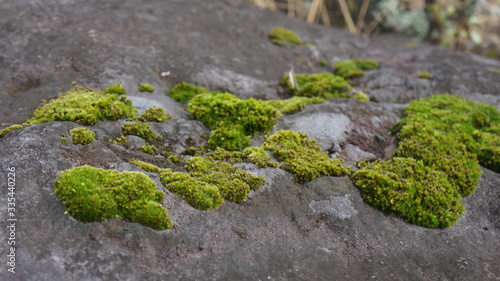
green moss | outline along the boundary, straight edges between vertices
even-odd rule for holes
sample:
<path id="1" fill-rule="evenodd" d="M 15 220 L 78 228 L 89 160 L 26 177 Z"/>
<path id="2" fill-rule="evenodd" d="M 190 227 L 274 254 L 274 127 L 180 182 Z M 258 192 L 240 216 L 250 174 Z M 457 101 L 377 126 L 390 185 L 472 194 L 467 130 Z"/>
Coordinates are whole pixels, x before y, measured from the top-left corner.
<path id="1" fill-rule="evenodd" d="M 369 97 L 365 94 L 362 92 L 359 91 L 355 93 L 352 97 L 352 98 L 357 99 L 363 102 L 365 102 L 369 101 Z"/>
<path id="2" fill-rule="evenodd" d="M 118 84 L 115 84 L 110 87 L 105 89 L 104 92 L 106 94 L 126 95 L 126 91 L 120 83 L 116 83 Z"/>
<path id="3" fill-rule="evenodd" d="M 208 141 L 209 147 L 223 147 L 229 150 L 240 150 L 251 143 L 246 137 L 270 131 L 277 122 L 277 118 L 281 116 L 280 112 L 272 106 L 263 101 L 252 99 L 243 100 L 229 93 L 213 93 L 209 94 L 201 94 L 190 100 L 187 111 L 191 113 L 191 117 L 201 121 L 206 125 L 213 130 Z"/>
<path id="4" fill-rule="evenodd" d="M 153 85 L 147 83 L 143 83 L 138 85 L 138 90 L 142 92 L 153 92 L 155 89 Z"/>
<path id="5" fill-rule="evenodd" d="M 129 143 L 128 144 L 128 140 L 126 136 L 122 136 L 120 137 L 119 137 L 114 140 L 110 140 L 109 142 L 114 144 L 119 145 L 126 147 L 128 147 Z"/>
<path id="6" fill-rule="evenodd" d="M 320 60 L 318 63 L 321 67 L 325 67 L 329 65 L 328 64 L 326 60 Z"/>
<path id="7" fill-rule="evenodd" d="M 460 179 L 463 195 L 472 193 L 471 186 L 476 186 L 480 173 L 478 168 L 473 163 L 476 154 L 480 164 L 496 172 L 500 172 L 500 155 L 498 149 L 500 142 L 500 112 L 493 107 L 456 96 L 444 95 L 436 95 L 428 98 L 410 102 L 409 106 L 404 111 L 405 118 L 396 125 L 393 131 L 403 143 L 416 142 L 433 137 L 437 138 L 434 142 L 455 143 L 454 149 L 447 152 L 450 158 L 462 158 L 460 165 L 453 167 L 448 167 L 448 169 L 456 170 L 464 167 L 456 173 L 467 173 L 467 179 Z M 410 154 L 411 143 L 403 148 L 399 149 L 401 154 Z M 444 151 L 443 145 L 436 144 L 437 151 Z M 463 178 L 462 176 L 456 178 Z"/>
<path id="8" fill-rule="evenodd" d="M 278 167 L 278 163 L 271 161 L 271 157 L 270 156 L 262 146 L 258 147 L 248 147 L 244 149 L 243 153 L 248 160 L 253 163 L 260 167 Z"/>
<path id="9" fill-rule="evenodd" d="M 73 144 L 80 144 L 84 145 L 89 144 L 94 141 L 96 140 L 96 138 L 95 133 L 88 129 L 83 127 L 79 127 L 81 128 L 76 128 L 69 131 L 69 132 L 73 139 Z"/>
<path id="10" fill-rule="evenodd" d="M 379 66 L 378 62 L 374 60 L 368 59 L 354 59 L 350 60 L 339 61 L 335 63 L 334 72 L 337 75 L 342 77 L 346 79 L 350 79 L 358 77 L 364 76 L 365 74 L 363 70 L 368 70 L 378 68 Z"/>
<path id="11" fill-rule="evenodd" d="M 194 97 L 199 94 L 211 92 L 207 89 L 202 87 L 195 86 L 186 82 L 181 82 L 173 87 L 168 94 L 171 98 L 179 102 L 183 103 L 187 103 Z"/>
<path id="12" fill-rule="evenodd" d="M 169 114 L 166 114 L 163 109 L 164 108 L 155 107 L 151 107 L 146 110 L 138 119 L 139 121 L 148 122 L 162 122 L 173 117 Z"/>
<path id="13" fill-rule="evenodd" d="M 153 155 L 153 156 L 158 154 L 158 148 L 156 146 L 152 145 L 146 145 L 148 144 L 141 146 L 140 151 L 148 154 Z"/>
<path id="14" fill-rule="evenodd" d="M 152 228 L 160 230 L 172 227 L 172 223 L 168 215 L 168 211 L 159 204 L 165 194 L 157 190 L 155 182 L 142 173 L 134 172 L 121 172 L 114 170 L 105 170 L 87 166 L 81 166 L 61 172 L 55 183 L 54 190 L 56 194 L 67 208 L 67 212 L 75 218 L 84 222 L 101 222 L 109 218 L 119 217 L 131 220 Z"/>
<path id="15" fill-rule="evenodd" d="M 130 161 L 130 163 L 140 167 L 142 169 L 146 171 L 147 172 L 159 173 L 162 172 L 163 169 L 160 168 L 154 165 L 137 159 L 134 159 Z"/>
<path id="16" fill-rule="evenodd" d="M 265 140 L 263 147 L 265 149 L 271 150 L 278 160 L 285 162 L 281 167 L 293 174 L 297 182 L 304 183 L 321 176 L 343 176 L 348 175 L 352 172 L 350 167 L 343 166 L 343 161 L 340 159 L 331 159 L 326 152 L 323 152 L 319 146 L 315 144 L 315 140 L 309 140 L 306 134 L 290 131 L 280 130 Z"/>
<path id="17" fill-rule="evenodd" d="M 289 74 L 286 74 L 280 82 L 280 85 L 284 87 L 287 92 L 289 92 L 295 96 L 328 98 L 337 97 L 343 97 L 347 98 L 351 95 L 347 93 L 352 90 L 351 86 L 349 84 L 344 78 L 325 72 L 326 73 L 312 74 L 296 74 L 295 77 L 298 85 L 298 89 L 292 85 Z"/>
<path id="18" fill-rule="evenodd" d="M 268 104 L 274 107 L 278 110 L 283 114 L 292 114 L 302 110 L 309 104 L 323 103 L 325 101 L 321 98 L 317 97 L 307 98 L 309 97 L 300 97 L 296 96 L 288 99 L 282 100 L 270 100 L 264 101 Z"/>
<path id="19" fill-rule="evenodd" d="M 132 103 L 123 96 L 109 92 L 106 94 L 101 91 L 80 87 L 75 87 L 75 89 L 60 95 L 59 97 L 48 102 L 44 100 L 41 105 L 35 110 L 34 115 L 26 124 L 35 124 L 44 122 L 61 121 L 72 121 L 84 125 L 93 125 L 102 120 L 115 120 L 127 118 L 135 118 L 137 110 L 132 107 Z"/>
<path id="20" fill-rule="evenodd" d="M 8 127 L 1 130 L 0 133 L 0 138 L 4 137 L 8 132 L 15 130 L 21 129 L 24 126 L 22 125 L 12 125 Z"/>
<path id="21" fill-rule="evenodd" d="M 123 135 L 134 135 L 138 136 L 142 138 L 148 142 L 150 142 L 161 139 L 161 136 L 159 136 L 151 130 L 149 125 L 144 123 L 138 122 L 125 122 L 123 126 L 122 127 L 122 131 Z"/>
<path id="22" fill-rule="evenodd" d="M 437 227 L 444 228 L 453 225 L 458 219 L 464 209 L 461 200 L 462 196 L 449 182 L 445 173 L 431 168 L 423 162 L 410 158 L 402 158 L 396 157 L 386 161 L 377 161 L 369 164 L 351 176 L 353 183 L 361 189 L 363 199 L 368 203 L 380 209 L 390 215 L 394 215 L 401 218 L 407 222 L 427 227 Z"/>
<path id="23" fill-rule="evenodd" d="M 417 74 L 417 77 L 420 78 L 424 79 L 428 79 L 432 78 L 432 77 L 431 73 L 423 71 L 419 71 Z"/>
<path id="24" fill-rule="evenodd" d="M 282 47 L 284 42 L 301 45 L 305 43 L 298 37 L 298 36 L 295 32 L 289 29 L 281 27 L 276 27 L 268 34 L 268 38 L 272 41 L 272 43 Z"/>

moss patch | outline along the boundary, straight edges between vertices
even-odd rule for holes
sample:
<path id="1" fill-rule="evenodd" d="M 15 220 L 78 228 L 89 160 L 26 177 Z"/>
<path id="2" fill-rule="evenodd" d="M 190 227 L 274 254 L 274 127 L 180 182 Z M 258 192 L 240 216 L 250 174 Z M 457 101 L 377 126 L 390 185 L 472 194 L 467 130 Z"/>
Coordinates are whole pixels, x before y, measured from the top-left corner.
<path id="1" fill-rule="evenodd" d="M 370 59 L 354 59 L 350 60 L 339 61 L 335 63 L 334 72 L 337 75 L 342 77 L 346 79 L 350 79 L 358 77 L 364 76 L 365 74 L 363 70 L 367 70 L 374 69 L 379 67 L 379 63 L 377 61 Z"/>
<path id="2" fill-rule="evenodd" d="M 162 122 L 173 117 L 169 114 L 166 114 L 163 109 L 164 108 L 155 107 L 151 107 L 146 110 L 138 119 L 139 121 L 148 122 Z"/>
<path id="3" fill-rule="evenodd" d="M 15 130 L 21 129 L 24 126 L 22 125 L 12 125 L 8 127 L 1 130 L 0 131 L 0 138 L 5 136 L 8 132 Z"/>
<path id="4" fill-rule="evenodd" d="M 317 97 L 300 97 L 296 96 L 289 99 L 281 100 L 268 100 L 264 102 L 274 107 L 283 114 L 292 114 L 302 110 L 309 104 L 323 103 L 325 101 L 321 98 Z"/>
<path id="5" fill-rule="evenodd" d="M 141 92 L 153 92 L 155 89 L 153 85 L 146 83 L 142 83 L 138 85 L 138 90 Z"/>
<path id="6" fill-rule="evenodd" d="M 33 124 L 56 121 L 72 121 L 82 125 L 93 125 L 102 120 L 116 120 L 136 117 L 137 110 L 132 107 L 132 103 L 123 96 L 107 90 L 107 94 L 101 91 L 89 88 L 75 87 L 75 89 L 60 95 L 59 97 L 48 102 L 44 100 L 41 105 L 35 110 L 34 115 L 26 124 Z"/>
<path id="7" fill-rule="evenodd" d="M 96 140 L 96 138 L 95 133 L 88 129 L 83 127 L 79 127 L 81 128 L 76 128 L 69 131 L 69 132 L 73 139 L 73 144 L 80 144 L 84 145 L 89 144 Z"/>
<path id="8" fill-rule="evenodd" d="M 421 161 L 410 158 L 402 158 L 396 157 L 386 161 L 377 161 L 369 164 L 351 177 L 353 183 L 361 189 L 363 199 L 368 203 L 379 208 L 389 215 L 394 215 L 401 218 L 407 222 L 427 227 L 437 227 L 444 228 L 453 225 L 458 219 L 464 209 L 461 202 L 462 196 L 448 181 L 445 173 L 431 168 Z"/>
<path id="9" fill-rule="evenodd" d="M 173 87 L 168 94 L 171 98 L 179 102 L 183 103 L 187 103 L 194 97 L 199 94 L 211 92 L 207 89 L 202 87 L 195 86 L 186 82 L 181 82 Z"/>
<path id="10" fill-rule="evenodd" d="M 84 222 L 101 222 L 109 218 L 120 217 L 160 230 L 173 227 L 169 217 L 168 212 L 159 202 L 163 199 L 164 193 L 157 190 L 154 181 L 142 173 L 134 172 L 121 172 L 114 170 L 105 170 L 87 166 L 81 166 L 61 172 L 55 183 L 54 190 L 56 194 L 67 208 L 67 212 L 75 218 Z"/>
<path id="11" fill-rule="evenodd" d="M 295 77 L 298 85 L 298 89 L 291 83 L 289 74 L 286 74 L 280 82 L 280 85 L 284 87 L 286 91 L 295 96 L 328 98 L 339 97 L 349 98 L 350 97 L 349 93 L 352 89 L 348 82 L 344 78 L 325 72 L 326 73 L 310 74 L 296 74 Z"/>
<path id="12" fill-rule="evenodd" d="M 116 83 L 118 84 L 115 84 L 110 87 L 105 89 L 104 92 L 106 94 L 111 94 L 122 95 L 126 94 L 126 90 L 120 83 Z"/>
<path id="13" fill-rule="evenodd" d="M 148 144 L 141 146 L 140 150 L 141 152 L 149 154 L 154 156 L 158 154 L 158 148 L 156 146 L 152 145 L 146 145 Z"/>
<path id="14" fill-rule="evenodd" d="M 149 125 L 145 123 L 137 122 L 125 122 L 123 126 L 122 127 L 122 131 L 123 135 L 134 135 L 140 137 L 148 142 L 153 142 L 153 141 L 161 139 L 161 136 L 159 136 L 151 130 Z"/>
<path id="15" fill-rule="evenodd" d="M 305 43 L 298 37 L 298 36 L 295 32 L 289 29 L 282 27 L 277 26 L 279 27 L 275 27 L 268 35 L 269 40 L 270 39 L 273 44 L 280 46 L 284 46 L 284 43 L 289 43 L 301 45 Z"/>
<path id="16" fill-rule="evenodd" d="M 309 140 L 307 135 L 299 132 L 280 130 L 265 140 L 262 148 L 271 150 L 278 160 L 285 162 L 281 167 L 294 175 L 296 181 L 300 183 L 304 183 L 321 176 L 343 176 L 348 175 L 352 172 L 350 167 L 343 166 L 343 160 L 329 158 L 327 152 L 323 152 L 319 146 L 315 144 L 315 140 Z"/>
<path id="17" fill-rule="evenodd" d="M 424 79 L 428 79 L 432 78 L 432 77 L 431 73 L 423 71 L 419 71 L 417 74 L 417 77 L 420 78 Z"/>

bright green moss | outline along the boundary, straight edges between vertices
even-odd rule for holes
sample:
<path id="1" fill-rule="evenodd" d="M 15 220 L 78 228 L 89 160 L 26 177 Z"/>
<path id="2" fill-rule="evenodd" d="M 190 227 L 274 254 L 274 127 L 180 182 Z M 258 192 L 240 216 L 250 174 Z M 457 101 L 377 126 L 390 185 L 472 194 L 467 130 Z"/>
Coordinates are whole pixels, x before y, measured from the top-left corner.
<path id="1" fill-rule="evenodd" d="M 158 154 L 158 148 L 156 146 L 152 145 L 146 145 L 148 144 L 141 146 L 140 151 L 148 154 L 153 155 L 153 156 Z"/>
<path id="2" fill-rule="evenodd" d="M 128 147 L 129 143 L 128 144 L 128 140 L 126 136 L 122 136 L 120 137 L 119 137 L 113 140 L 110 140 L 109 142 L 114 144 L 119 145 L 126 147 Z"/>
<path id="3" fill-rule="evenodd" d="M 88 129 L 83 127 L 79 127 L 81 128 L 76 128 L 69 131 L 69 132 L 73 139 L 73 144 L 80 144 L 84 145 L 89 144 L 94 141 L 96 140 L 96 138 L 95 133 Z"/>
<path id="4" fill-rule="evenodd" d="M 111 86 L 112 87 L 107 88 L 104 90 L 105 94 L 109 94 L 124 95 L 126 94 L 126 91 L 120 83 L 118 83 Z"/>
<path id="5" fill-rule="evenodd" d="M 139 121 L 148 122 L 162 122 L 173 117 L 169 114 L 166 114 L 163 109 L 164 108 L 155 107 L 151 107 L 146 110 L 138 119 Z"/>
<path id="6" fill-rule="evenodd" d="M 22 128 L 24 126 L 22 125 L 14 125 L 10 126 L 1 130 L 0 133 L 0 138 L 3 137 L 9 132 L 13 130 L 17 130 Z"/>
<path id="7" fill-rule="evenodd" d="M 138 166 L 147 172 L 159 173 L 162 172 L 163 169 L 160 168 L 154 165 L 137 159 L 134 159 L 130 161 L 130 163 Z"/>
<path id="8" fill-rule="evenodd" d="M 245 134 L 242 125 L 236 125 L 229 127 L 221 127 L 216 129 L 211 132 L 207 145 L 208 148 L 215 149 L 219 147 L 228 150 L 233 151 L 240 150 L 250 145 L 250 140 Z"/>
<path id="9" fill-rule="evenodd" d="M 325 176 L 343 176 L 348 175 L 352 172 L 350 167 L 343 166 L 343 160 L 330 158 L 326 152 L 323 152 L 319 146 L 315 144 L 315 140 L 308 140 L 308 135 L 298 132 L 281 130 L 270 136 L 264 143 L 262 148 L 271 150 L 278 160 L 285 162 L 281 167 L 293 174 L 297 182 L 304 183 L 312 180 L 318 177 Z"/>
<path id="10" fill-rule="evenodd" d="M 344 78 L 325 72 L 326 73 L 310 74 L 296 74 L 295 77 L 298 85 L 298 89 L 292 85 L 289 74 L 286 74 L 280 82 L 280 85 L 284 87 L 286 91 L 290 92 L 295 96 L 328 98 L 337 97 L 343 97 L 347 98 L 351 96 L 347 93 L 353 89 Z"/>
<path id="11" fill-rule="evenodd" d="M 32 118 L 25 123 L 30 124 L 35 124 L 44 122 L 61 121 L 72 121 L 82 125 L 93 125 L 102 120 L 115 120 L 127 118 L 135 118 L 137 111 L 132 105 L 131 101 L 127 100 L 124 96 L 109 92 L 107 95 L 101 91 L 80 87 L 75 87 L 75 89 L 60 95 L 59 97 L 48 102 L 44 100 L 41 105 L 36 109 Z"/>
<path id="12" fill-rule="evenodd" d="M 421 137 L 423 129 L 414 129 L 417 128 L 422 128 L 422 123 L 427 131 L 442 135 L 446 138 L 459 144 L 463 144 L 468 152 L 476 155 L 480 164 L 496 172 L 500 172 L 500 156 L 498 148 L 500 144 L 500 112 L 493 107 L 469 100 L 457 96 L 443 95 L 437 95 L 427 98 L 411 102 L 404 112 L 405 118 L 395 126 L 394 131 L 401 140 L 414 139 L 414 142 L 418 142 Z M 459 165 L 467 167 L 464 172 L 470 174 L 471 181 L 465 181 L 467 185 L 476 185 L 479 177 L 478 168 L 471 169 L 472 164 L 464 160 L 463 164 Z M 457 153 L 463 154 L 468 160 L 472 157 L 458 149 L 457 152 L 450 151 L 450 156 L 457 158 Z M 463 195 L 470 194 L 467 187 Z"/>
<path id="13" fill-rule="evenodd" d="M 298 37 L 298 36 L 295 32 L 289 29 L 281 27 L 276 27 L 268 34 L 268 38 L 272 41 L 272 43 L 277 45 L 281 47 L 284 45 L 284 42 L 301 45 L 305 43 Z"/>
<path id="14" fill-rule="evenodd" d="M 122 127 L 122 131 L 123 135 L 134 135 L 138 136 L 142 138 L 148 142 L 161 139 L 161 136 L 159 136 L 151 130 L 149 125 L 145 123 L 137 122 L 125 122 L 123 126 Z"/>
<path id="15" fill-rule="evenodd" d="M 168 94 L 171 98 L 179 102 L 183 103 L 187 103 L 194 97 L 199 94 L 211 92 L 207 89 L 202 87 L 195 86 L 186 82 L 181 82 L 173 87 Z"/>
<path id="16" fill-rule="evenodd" d="M 420 70 L 417 74 L 418 79 L 419 78 L 426 79 L 430 79 L 432 77 L 431 73 L 427 72 L 420 72 Z"/>
<path id="17" fill-rule="evenodd" d="M 213 130 L 208 141 L 209 147 L 222 147 L 228 150 L 240 150 L 251 143 L 246 136 L 253 136 L 259 133 L 265 133 L 271 130 L 273 126 L 277 123 L 277 118 L 281 117 L 281 113 L 277 109 L 263 101 L 252 99 L 243 100 L 229 93 L 213 93 L 209 94 L 201 94 L 190 100 L 187 111 L 191 113 L 191 118 L 199 120 Z"/>
<path id="18" fill-rule="evenodd" d="M 363 70 L 368 70 L 378 68 L 379 66 L 378 62 L 374 60 L 368 59 L 354 59 L 350 60 L 339 61 L 335 63 L 334 72 L 337 75 L 342 77 L 346 79 L 350 79 L 358 77 L 364 76 L 365 74 Z"/>
<path id="19" fill-rule="evenodd" d="M 258 147 L 248 147 L 244 149 L 243 153 L 248 160 L 253 163 L 260 167 L 278 167 L 278 163 L 271 161 L 271 157 L 270 156 L 262 146 Z"/>
<path id="20" fill-rule="evenodd" d="M 147 83 L 143 83 L 138 85 L 138 90 L 142 92 L 153 92 L 155 89 L 153 85 Z"/>
<path id="21" fill-rule="evenodd" d="M 458 219 L 464 209 L 461 202 L 462 196 L 449 182 L 445 173 L 434 169 L 419 161 L 412 158 L 402 158 L 396 157 L 386 161 L 377 161 L 369 164 L 354 174 L 351 178 L 354 184 L 361 189 L 363 199 L 368 203 L 380 209 L 390 215 L 394 215 L 401 218 L 407 222 L 427 227 L 437 227 L 444 228 L 453 225 Z"/>
<path id="22" fill-rule="evenodd" d="M 157 190 L 154 181 L 142 173 L 134 172 L 121 172 L 114 170 L 105 170 L 87 166 L 81 166 L 61 172 L 55 183 L 54 190 L 56 194 L 67 208 L 67 212 L 75 218 L 84 222 L 101 222 L 108 218 L 121 217 L 155 229 L 160 230 L 173 227 L 168 212 L 159 202 L 163 199 L 164 193 Z"/>
<path id="23" fill-rule="evenodd" d="M 352 98 L 357 99 L 363 102 L 365 102 L 369 101 L 369 99 L 367 95 L 362 92 L 359 91 L 355 93 L 352 97 Z"/>
<path id="24" fill-rule="evenodd" d="M 309 97 L 300 97 L 296 96 L 288 99 L 282 100 L 270 100 L 264 101 L 268 104 L 274 107 L 278 110 L 283 114 L 292 114 L 302 110 L 309 104 L 323 103 L 325 101 L 321 98 L 317 97 L 307 98 Z"/>
<path id="25" fill-rule="evenodd" d="M 220 207 L 224 203 L 224 199 L 234 202 L 244 202 L 246 199 L 250 190 L 256 190 L 265 183 L 265 179 L 245 172 L 240 170 L 226 162 L 218 162 L 207 157 L 192 157 L 186 164 L 187 173 L 173 172 L 169 169 L 162 169 L 160 173 L 160 178 L 163 184 L 171 191 L 184 198 L 189 204 L 195 208 L 203 210 L 207 210 Z"/>

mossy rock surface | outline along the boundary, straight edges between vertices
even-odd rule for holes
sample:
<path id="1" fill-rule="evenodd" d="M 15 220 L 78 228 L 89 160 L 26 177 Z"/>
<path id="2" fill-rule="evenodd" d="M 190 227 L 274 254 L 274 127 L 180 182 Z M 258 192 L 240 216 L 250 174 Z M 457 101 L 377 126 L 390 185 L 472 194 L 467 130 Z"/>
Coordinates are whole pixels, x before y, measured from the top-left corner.
<path id="1" fill-rule="evenodd" d="M 122 131 L 123 135 L 134 135 L 139 137 L 147 141 L 148 142 L 150 142 L 161 139 L 161 137 L 151 130 L 149 125 L 145 123 L 139 122 L 125 122 L 122 127 Z"/>
<path id="2" fill-rule="evenodd" d="M 205 93 L 209 93 L 210 91 L 208 89 L 201 87 L 196 86 L 186 82 L 181 82 L 173 87 L 169 92 L 168 95 L 169 96 L 173 99 L 179 102 L 183 103 L 187 103 L 194 97 L 199 94 Z"/>
<path id="3" fill-rule="evenodd" d="M 335 63 L 334 72 L 337 75 L 342 77 L 346 79 L 350 79 L 360 77 L 365 75 L 365 72 L 362 70 L 367 70 L 374 69 L 379 67 L 379 63 L 377 61 L 370 59 L 354 59 L 350 60 L 339 61 Z"/>
<path id="4" fill-rule="evenodd" d="M 76 88 L 63 94 L 57 98 L 49 101 L 43 101 L 41 105 L 35 110 L 33 117 L 26 122 L 28 124 L 35 124 L 44 122 L 61 121 L 72 121 L 82 125 L 93 125 L 102 120 L 115 120 L 131 118 L 135 118 L 138 110 L 133 107 L 131 101 L 124 96 L 114 93 L 117 91 L 108 91 L 107 94 L 101 91 L 82 87 L 74 87 Z"/>
<path id="5" fill-rule="evenodd" d="M 163 108 L 157 107 L 151 107 L 146 110 L 138 119 L 139 121 L 146 122 L 162 122 L 166 120 L 170 119 L 173 117 L 169 114 L 165 113 Z"/>
<path id="6" fill-rule="evenodd" d="M 315 140 L 309 140 L 307 135 L 299 132 L 280 130 L 265 140 L 263 147 L 265 149 L 271 150 L 278 160 L 285 162 L 281 167 L 293 174 L 297 182 L 304 183 L 321 176 L 345 176 L 351 174 L 351 168 L 343 165 L 343 160 L 339 159 L 333 159 L 317 145 Z"/>
<path id="7" fill-rule="evenodd" d="M 54 190 L 56 194 L 67 208 L 67 212 L 75 218 L 84 222 L 101 222 L 109 218 L 120 217 L 160 230 L 172 227 L 172 223 L 168 215 L 168 211 L 159 204 L 165 194 L 157 190 L 156 185 L 148 176 L 137 172 L 121 172 L 114 170 L 105 170 L 89 166 L 80 166 L 61 172 L 55 183 Z"/>
<path id="8" fill-rule="evenodd" d="M 281 47 L 284 46 L 284 43 L 290 43 L 300 45 L 304 44 L 304 43 L 295 32 L 289 29 L 282 27 L 277 26 L 279 27 L 275 27 L 268 35 L 268 37 L 274 45 L 275 44 Z"/>
<path id="9" fill-rule="evenodd" d="M 461 202 L 462 197 L 459 191 L 448 181 L 445 172 L 433 169 L 422 162 L 411 158 L 404 158 L 396 157 L 386 161 L 378 161 L 369 164 L 354 174 L 351 178 L 354 184 L 361 189 L 363 199 L 368 203 L 380 209 L 390 215 L 394 215 L 401 218 L 407 222 L 431 228 L 437 227 L 442 228 L 448 227 L 454 224 L 462 213 L 464 208 Z"/>
<path id="10" fill-rule="evenodd" d="M 334 75 L 328 72 L 313 74 L 296 74 L 295 77 L 297 84 L 295 87 L 290 80 L 290 75 L 286 74 L 280 82 L 280 85 L 284 87 L 287 92 L 289 92 L 295 96 L 328 98 L 339 97 L 349 98 L 350 97 L 349 93 L 352 89 L 348 82 L 342 77 Z"/>
<path id="11" fill-rule="evenodd" d="M 80 128 L 76 128 L 71 130 L 69 132 L 73 139 L 73 144 L 79 144 L 86 145 L 91 143 L 96 140 L 96 136 L 94 132 L 87 128 L 81 127 Z"/>

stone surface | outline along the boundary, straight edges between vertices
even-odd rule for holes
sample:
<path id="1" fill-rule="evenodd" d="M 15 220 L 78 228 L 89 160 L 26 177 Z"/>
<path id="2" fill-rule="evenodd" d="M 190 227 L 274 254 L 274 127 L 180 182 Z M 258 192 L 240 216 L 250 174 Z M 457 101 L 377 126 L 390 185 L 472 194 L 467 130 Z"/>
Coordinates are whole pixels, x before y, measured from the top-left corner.
<path id="1" fill-rule="evenodd" d="M 0 199 L 0 218 L 3 222 L 0 232 L 0 280 L 331 280 L 333 275 L 336 280 L 500 280 L 500 242 L 500 175 L 485 168 L 475 194 L 464 198 L 465 213 L 453 227 L 442 230 L 419 227 L 385 215 L 364 202 L 359 191 L 347 177 L 322 177 L 303 185 L 295 183 L 291 174 L 278 168 L 260 168 L 251 164 L 236 164 L 239 168 L 265 177 L 267 183 L 244 203 L 238 204 L 227 202 L 219 209 L 206 212 L 195 210 L 161 184 L 157 174 L 147 173 L 166 194 L 162 204 L 168 211 L 175 225 L 173 229 L 158 231 L 116 218 L 102 223 L 81 223 L 65 213 L 65 208 L 52 190 L 58 172 L 85 164 L 107 169 L 142 171 L 127 161 L 135 158 L 181 170 L 163 157 L 153 156 L 108 142 L 121 134 L 121 120 L 101 122 L 91 127 L 98 139 L 87 146 L 62 143 L 61 138 L 80 125 L 70 122 L 54 122 L 28 126 L 0 138 Z M 375 100 L 366 103 L 344 99 L 329 99 L 323 104 L 309 105 L 304 111 L 281 118 L 275 128 L 309 131 L 330 154 L 336 153 L 347 161 L 356 160 L 347 151 L 357 148 L 378 158 L 389 158 L 395 143 L 387 131 L 401 118 L 401 111 L 410 100 L 444 92 L 459 95 L 500 108 L 500 75 L 488 68 L 500 69 L 499 62 L 420 43 L 416 48 L 405 48 L 410 39 L 392 34 L 383 34 L 366 41 L 336 29 L 312 25 L 232 0 L 202 1 L 151 0 L 139 2 L 130 0 L 90 1 L 71 0 L 43 1 L 43 9 L 36 0 L 0 0 L 0 121 L 0 128 L 27 120 L 43 99 L 50 99 L 72 88 L 71 82 L 103 89 L 117 82 L 122 83 L 137 106 L 144 109 L 151 104 L 163 107 L 173 118 L 160 123 L 149 123 L 175 153 L 183 153 L 190 145 L 204 145 L 210 132 L 201 122 L 190 119 L 185 107 L 164 95 L 176 83 L 183 80 L 215 89 L 228 90 L 241 97 L 287 98 L 276 83 L 293 65 L 296 73 L 329 71 L 313 61 L 322 57 L 330 62 L 353 57 L 374 58 L 382 66 L 351 82 Z M 8 237 L 6 187 L 9 166 L 16 168 L 16 274 L 7 272 Z M 304 41 L 315 44 L 316 48 L 301 46 L 277 47 L 268 41 L 266 34 L 277 24 L 295 30 Z M 138 83 L 151 83 L 155 88 L 154 93 L 139 93 Z M 433 77 L 426 81 L 415 76 L 418 71 L 430 71 Z M 253 143 L 262 142 L 262 136 L 256 136 Z"/>

